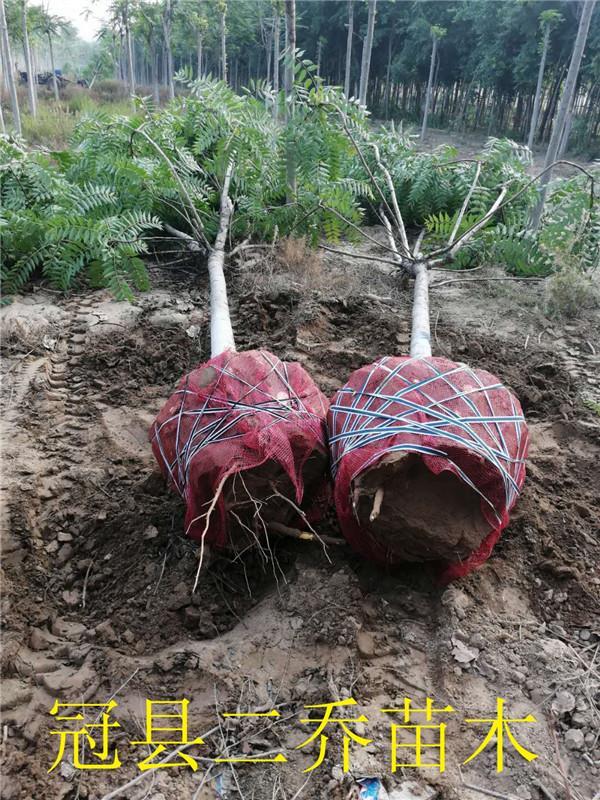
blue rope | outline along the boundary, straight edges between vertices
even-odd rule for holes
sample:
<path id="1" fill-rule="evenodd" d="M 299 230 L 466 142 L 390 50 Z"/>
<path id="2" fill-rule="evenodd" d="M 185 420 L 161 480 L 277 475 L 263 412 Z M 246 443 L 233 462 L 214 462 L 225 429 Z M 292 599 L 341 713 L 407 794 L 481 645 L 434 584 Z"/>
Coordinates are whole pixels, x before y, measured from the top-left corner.
<path id="1" fill-rule="evenodd" d="M 331 430 L 332 474 L 336 476 L 341 459 L 349 453 L 397 435 L 402 434 L 449 440 L 470 449 L 496 468 L 503 481 L 507 508 L 511 506 L 520 490 L 512 474 L 524 460 L 509 453 L 501 424 L 513 424 L 516 430 L 517 452 L 521 451 L 523 415 L 517 411 L 513 397 L 509 393 L 511 406 L 510 413 L 497 417 L 494 413 L 490 392 L 504 388 L 501 383 L 484 385 L 478 375 L 465 365 L 458 365 L 443 372 L 427 357 L 408 359 L 393 367 L 389 366 L 389 357 L 384 357 L 371 366 L 360 389 L 345 387 L 338 392 L 337 401 L 331 407 Z M 417 444 L 404 443 L 391 445 L 377 452 L 361 466 L 360 472 L 388 453 L 403 451 L 444 457 L 450 461 L 463 481 L 472 488 L 493 508 L 492 504 L 480 491 L 444 450 Z M 430 369 L 433 374 L 413 383 L 402 372 L 419 360 Z M 442 381 L 451 389 L 451 394 L 437 401 L 429 395 L 425 388 Z M 458 374 L 466 374 L 474 388 L 459 391 L 449 378 Z M 462 399 L 470 412 L 463 415 L 445 406 L 449 401 Z M 472 395 L 483 396 L 490 413 L 486 415 L 480 413 Z M 366 390 L 372 379 L 382 371 L 387 372 L 375 389 Z M 397 385 L 399 379 L 405 384 L 391 395 L 385 391 L 392 380 Z M 407 395 L 416 392 L 423 398 L 423 402 L 408 399 Z M 423 412 L 428 418 L 424 421 L 416 420 L 413 415 Z M 342 425 L 338 422 L 340 413 L 345 415 Z M 348 405 L 343 404 L 344 399 L 350 400 Z M 372 408 L 379 401 L 379 407 Z"/>
<path id="2" fill-rule="evenodd" d="M 229 362 L 220 369 L 218 378 L 210 395 L 205 396 L 203 405 L 196 409 L 185 409 L 186 395 L 197 397 L 197 393 L 189 389 L 189 374 L 184 385 L 171 396 L 181 395 L 181 399 L 178 410 L 160 424 L 154 427 L 152 439 L 156 444 L 171 479 L 181 495 L 185 497 L 192 464 L 198 453 L 206 447 L 220 441 L 232 441 L 245 435 L 240 433 L 231 433 L 239 421 L 258 412 L 265 413 L 273 419 L 261 428 L 264 430 L 285 420 L 293 413 L 300 418 L 315 421 L 321 426 L 321 418 L 308 410 L 290 384 L 287 364 L 280 362 L 282 369 L 263 351 L 260 355 L 270 368 L 259 384 L 253 385 L 238 374 L 227 369 Z M 233 379 L 248 389 L 237 401 L 219 395 L 219 385 L 223 376 Z M 168 459 L 162 438 L 163 430 L 176 421 L 175 456 L 173 460 Z M 282 385 L 282 397 L 272 397 L 261 385 L 272 373 L 278 377 Z M 182 422 L 185 417 L 196 417 L 185 442 L 181 441 Z M 266 399 L 256 402 L 243 402 L 253 392 L 261 392 Z M 215 406 L 208 405 L 216 402 L 221 405 Z"/>

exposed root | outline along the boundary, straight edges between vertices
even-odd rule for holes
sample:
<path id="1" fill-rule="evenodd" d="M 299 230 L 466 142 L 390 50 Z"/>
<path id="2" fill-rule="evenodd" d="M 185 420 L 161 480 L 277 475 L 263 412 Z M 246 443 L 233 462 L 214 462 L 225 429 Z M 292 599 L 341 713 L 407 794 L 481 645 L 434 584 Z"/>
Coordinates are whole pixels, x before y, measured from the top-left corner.
<path id="1" fill-rule="evenodd" d="M 371 512 L 369 518 L 370 522 L 374 522 L 378 518 L 380 513 L 384 495 L 384 490 L 381 486 L 376 491 Z"/>
<path id="2" fill-rule="evenodd" d="M 202 567 L 204 558 L 205 544 L 205 537 L 208 531 L 211 516 L 218 501 L 225 483 L 228 477 L 227 473 L 221 480 L 218 486 L 215 494 L 206 514 L 205 526 L 201 535 L 201 543 L 198 566 L 192 591 L 194 594 L 197 588 Z M 188 534 L 191 527 L 201 517 L 197 517 L 192 520 L 188 526 L 186 531 L 186 535 Z"/>
<path id="3" fill-rule="evenodd" d="M 276 533 L 300 540 L 311 541 L 317 541 L 324 544 L 337 545 L 345 546 L 347 544 L 345 540 L 320 534 L 319 535 L 307 531 L 303 531 L 277 522 L 273 522 L 269 524 L 269 529 Z"/>

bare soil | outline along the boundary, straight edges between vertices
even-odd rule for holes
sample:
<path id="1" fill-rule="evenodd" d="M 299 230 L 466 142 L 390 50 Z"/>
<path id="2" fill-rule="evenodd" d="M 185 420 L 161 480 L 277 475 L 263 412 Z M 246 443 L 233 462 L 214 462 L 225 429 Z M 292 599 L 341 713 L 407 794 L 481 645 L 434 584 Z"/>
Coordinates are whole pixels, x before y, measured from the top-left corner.
<path id="1" fill-rule="evenodd" d="M 428 567 L 413 563 L 388 573 L 355 557 L 347 547 L 273 538 L 267 555 L 254 550 L 235 560 L 215 556 L 192 595 L 199 547 L 182 536 L 183 507 L 158 475 L 147 439 L 147 427 L 182 374 L 208 356 L 207 284 L 196 272 L 156 272 L 153 291 L 128 304 L 111 302 L 106 293 L 86 291 L 66 299 L 41 289 L 4 310 L 4 489 L 2 683 L 2 800 L 120 798 L 158 800 L 222 798 L 357 798 L 359 777 L 379 776 L 393 798 L 438 797 L 447 800 L 480 800 L 482 788 L 512 799 L 592 800 L 600 784 L 600 619 L 599 530 L 600 442 L 598 317 L 565 324 L 548 320 L 540 313 L 540 284 L 508 282 L 447 284 L 431 292 L 435 352 L 491 371 L 518 393 L 531 427 L 532 445 L 524 494 L 492 558 L 479 570 L 451 587 L 437 586 Z M 238 348 L 267 347 L 284 359 L 299 360 L 328 395 L 340 386 L 351 371 L 379 357 L 407 352 L 409 297 L 392 276 L 368 261 L 349 264 L 336 255 L 312 263 L 310 280 L 267 262 L 259 251 L 229 272 Z M 198 772 L 176 768 L 139 771 L 136 764 L 150 749 L 128 743 L 144 739 L 145 699 L 189 701 L 189 737 L 204 735 L 204 744 L 188 751 L 206 759 L 286 754 L 287 763 L 223 764 L 202 760 Z M 54 701 L 104 703 L 112 697 L 119 705 L 110 713 L 121 725 L 110 732 L 123 764 L 118 770 L 73 770 L 69 756 L 50 774 L 58 740 L 48 732 L 67 726 L 48 715 Z M 422 708 L 426 695 L 457 710 L 438 720 L 447 722 L 447 771 L 409 769 L 390 771 L 390 717 L 379 710 L 399 706 L 407 696 Z M 307 774 L 318 748 L 294 749 L 315 729 L 300 722 L 307 706 L 353 696 L 358 704 L 343 713 L 368 717 L 358 727 L 373 743 L 352 746 L 350 774 L 341 773 L 341 736 L 333 732 L 323 766 Z M 505 699 L 510 717 L 535 716 L 536 724 L 514 723 L 513 734 L 539 758 L 527 764 L 507 742 L 505 771 L 497 775 L 494 746 L 458 770 L 483 739 L 489 726 L 464 723 L 465 718 L 494 717 L 497 696 Z M 223 712 L 280 711 L 278 718 L 222 718 Z M 331 515 L 318 531 L 340 536 Z M 407 794 L 406 780 L 418 781 L 423 794 Z M 134 786 L 115 792 L 138 774 L 144 777 Z"/>

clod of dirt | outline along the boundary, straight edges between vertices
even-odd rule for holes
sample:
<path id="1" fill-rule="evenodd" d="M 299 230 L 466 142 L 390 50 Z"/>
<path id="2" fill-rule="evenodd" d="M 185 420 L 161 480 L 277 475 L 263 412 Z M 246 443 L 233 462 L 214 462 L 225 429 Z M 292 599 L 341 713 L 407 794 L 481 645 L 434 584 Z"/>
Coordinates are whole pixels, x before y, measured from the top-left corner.
<path id="1" fill-rule="evenodd" d="M 575 751 L 583 749 L 585 742 L 585 737 L 582 730 L 573 728 L 566 731 L 564 738 L 566 749 Z"/>
<path id="2" fill-rule="evenodd" d="M 575 709 L 576 703 L 576 697 L 570 692 L 565 690 L 558 692 L 551 705 L 551 708 L 554 714 L 559 718 L 571 713 Z"/>

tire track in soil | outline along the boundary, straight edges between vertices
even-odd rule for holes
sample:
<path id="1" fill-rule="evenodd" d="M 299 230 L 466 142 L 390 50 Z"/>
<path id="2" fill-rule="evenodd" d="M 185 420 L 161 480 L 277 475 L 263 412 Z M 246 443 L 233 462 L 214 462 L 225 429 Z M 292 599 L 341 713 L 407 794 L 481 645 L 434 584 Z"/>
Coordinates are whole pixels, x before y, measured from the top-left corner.
<path id="1" fill-rule="evenodd" d="M 71 534 L 63 530 L 63 524 L 74 512 L 74 488 L 78 480 L 77 470 L 86 463 L 86 414 L 82 404 L 84 379 L 78 375 L 78 368 L 85 353 L 86 317 L 93 302 L 89 296 L 65 301 L 63 308 L 68 315 L 61 328 L 61 336 L 53 352 L 49 356 L 38 359 L 21 371 L 9 412 L 5 418 L 23 448 L 13 450 L 16 476 L 24 475 L 32 480 L 27 489 L 27 500 L 17 506 L 23 550 L 29 549 L 34 564 L 35 582 L 24 595 L 20 604 L 22 630 L 20 640 L 12 640 L 8 656 L 14 663 L 8 669 L 22 685 L 5 715 L 5 722 L 19 730 L 26 742 L 39 745 L 38 736 L 47 720 L 52 703 L 66 691 L 85 698 L 99 688 L 88 658 L 91 647 L 80 645 L 82 626 L 69 621 L 69 612 L 63 618 L 65 586 L 62 582 L 66 565 L 72 553 Z M 19 410 L 27 400 L 34 380 L 44 366 L 45 370 L 42 395 L 32 398 L 34 421 Z M 20 576 L 7 564 L 7 580 L 18 586 Z M 13 477 L 10 496 L 24 487 Z M 12 752 L 7 764 L 19 759 L 19 750 Z M 1 797 L 11 796 L 9 782 Z M 16 501 L 9 496 L 7 507 Z M 44 774 L 48 765 L 41 764 L 41 770 Z"/>

